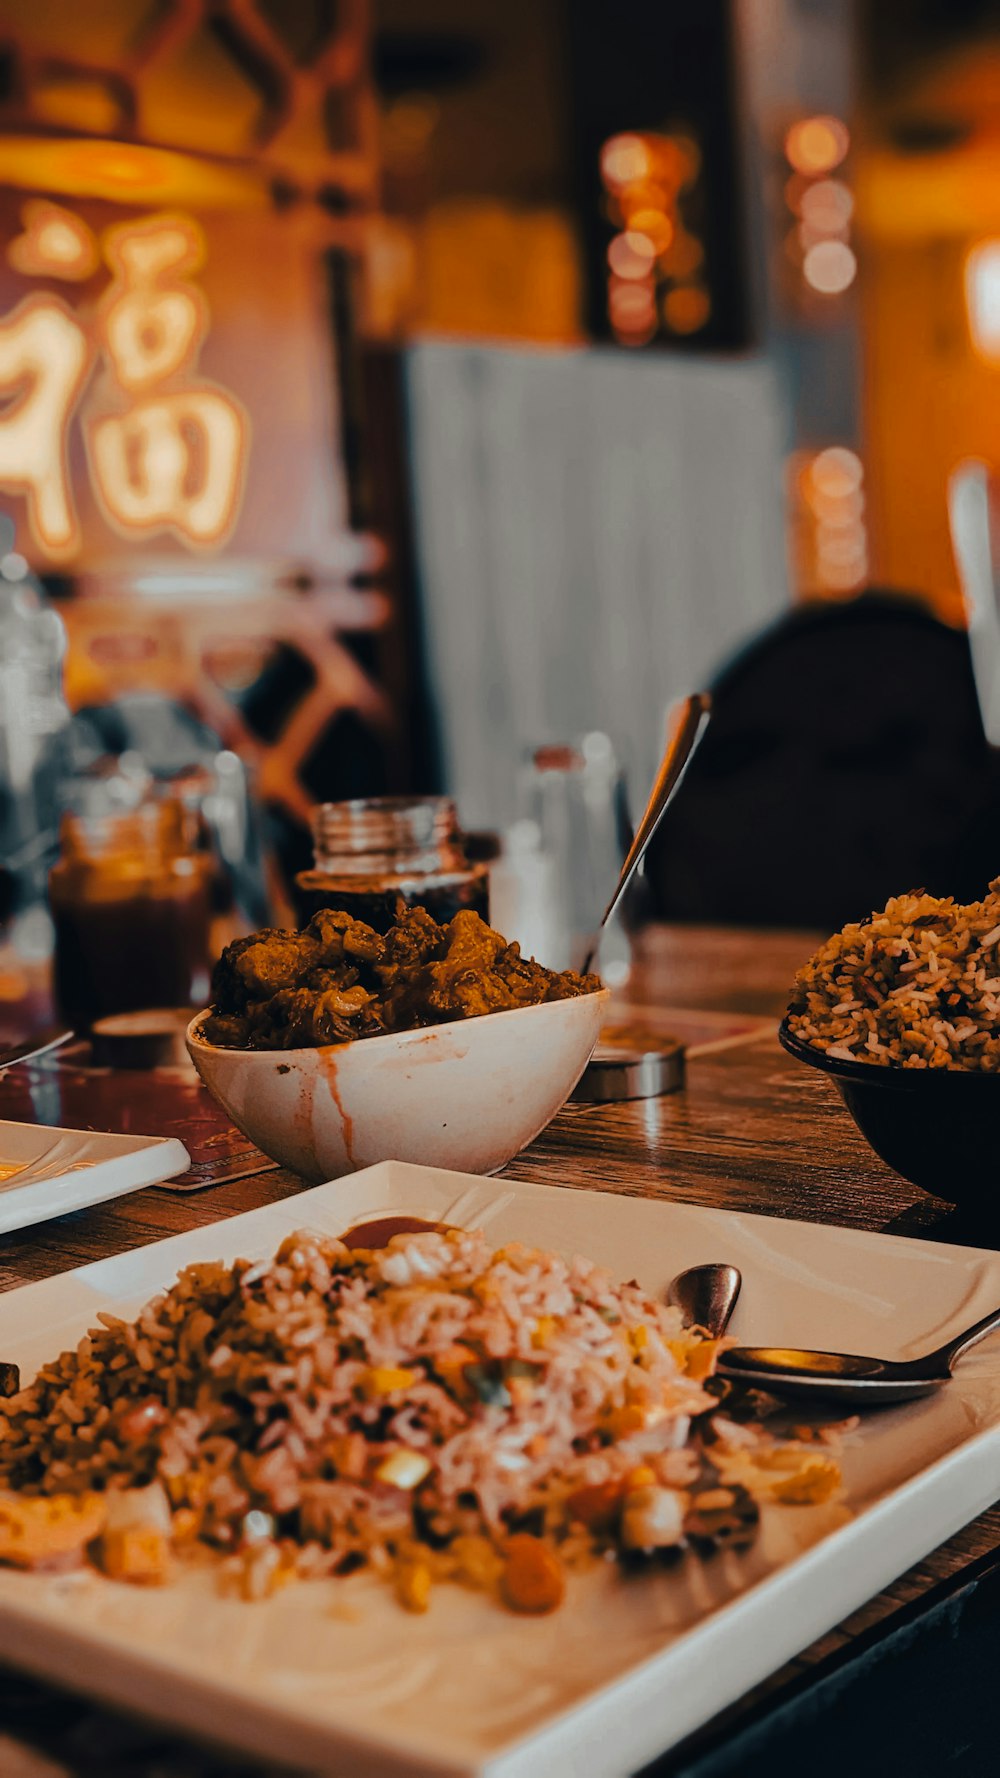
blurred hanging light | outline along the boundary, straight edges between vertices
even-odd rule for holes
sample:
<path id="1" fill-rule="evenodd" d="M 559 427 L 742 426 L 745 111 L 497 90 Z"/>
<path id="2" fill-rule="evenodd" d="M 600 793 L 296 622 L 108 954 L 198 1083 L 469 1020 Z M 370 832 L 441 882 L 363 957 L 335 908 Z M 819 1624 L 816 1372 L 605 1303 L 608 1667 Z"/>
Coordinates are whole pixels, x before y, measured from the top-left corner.
<path id="1" fill-rule="evenodd" d="M 868 547 L 865 517 L 864 468 L 859 454 L 845 446 L 833 445 L 812 454 L 792 458 L 793 520 L 794 553 L 798 560 L 797 577 L 804 590 L 822 592 L 832 596 L 843 596 L 862 586 L 868 571 Z"/>
<path id="2" fill-rule="evenodd" d="M 849 188 L 842 180 L 822 179 L 808 185 L 799 198 L 798 211 L 804 223 L 822 235 L 834 235 L 848 228 L 854 210 L 854 198 Z"/>
<path id="3" fill-rule="evenodd" d="M 655 208 L 642 208 L 631 212 L 629 219 L 629 229 L 647 240 L 654 254 L 658 256 L 665 252 L 670 246 L 675 234 L 675 226 L 669 216 L 662 210 Z"/>
<path id="4" fill-rule="evenodd" d="M 672 190 L 679 191 L 687 189 L 695 183 L 701 168 L 701 151 L 696 142 L 685 133 L 654 137 L 651 141 L 654 175 L 665 181 Z"/>
<path id="5" fill-rule="evenodd" d="M 622 133 L 607 139 L 600 153 L 600 171 L 605 193 L 601 212 L 617 229 L 607 246 L 608 279 L 607 294 L 609 323 L 614 337 L 629 345 L 644 344 L 661 332 L 676 335 L 694 333 L 704 326 L 711 312 L 710 298 L 698 277 L 704 258 L 704 245 L 685 225 L 683 195 L 697 183 L 703 161 L 699 144 L 685 129 L 669 133 Z"/>
<path id="6" fill-rule="evenodd" d="M 859 491 L 863 482 L 863 464 L 857 453 L 845 447 L 833 446 L 821 451 L 813 458 L 808 471 L 808 480 L 817 492 L 832 499 L 847 500 Z"/>
<path id="7" fill-rule="evenodd" d="M 816 175 L 830 171 L 841 163 L 846 156 L 850 145 L 850 133 L 843 121 L 833 116 L 819 115 L 797 121 L 788 131 L 785 138 L 785 154 L 790 165 L 800 173 Z"/>
<path id="8" fill-rule="evenodd" d="M 810 188 L 812 182 L 801 173 L 792 173 L 784 184 L 784 197 L 789 209 L 796 215 L 801 214 L 801 204 L 803 196 Z"/>
<path id="9" fill-rule="evenodd" d="M 655 255 L 655 249 L 647 236 L 634 230 L 630 229 L 614 237 L 609 245 L 607 256 L 612 272 L 625 279 L 643 279 L 649 275 Z"/>
<path id="10" fill-rule="evenodd" d="M 845 291 L 854 280 L 857 270 L 857 261 L 853 250 L 844 242 L 837 240 L 822 240 L 808 248 L 803 263 L 803 276 L 812 289 L 823 295 L 837 295 Z"/>
<path id="11" fill-rule="evenodd" d="M 657 327 L 655 318 L 651 321 L 634 325 L 612 324 L 613 334 L 617 343 L 629 347 L 643 347 L 656 337 Z"/>
<path id="12" fill-rule="evenodd" d="M 664 269 L 673 278 L 679 281 L 690 279 L 700 268 L 704 259 L 704 250 L 701 242 L 694 236 L 679 229 L 664 256 Z"/>
<path id="13" fill-rule="evenodd" d="M 610 138 L 603 146 L 600 157 L 601 173 L 607 185 L 615 187 L 631 184 L 646 177 L 651 172 L 652 158 L 649 148 L 641 136 L 630 134 L 622 134 Z"/>
<path id="14" fill-rule="evenodd" d="M 709 295 L 705 287 L 692 285 L 679 285 L 668 291 L 664 299 L 663 308 L 664 321 L 672 332 L 682 335 L 688 335 L 701 329 L 709 318 L 711 307 Z"/>
<path id="15" fill-rule="evenodd" d="M 968 254 L 965 267 L 965 292 L 970 331 L 974 347 L 983 356 L 992 360 L 1000 360 L 1000 240 L 988 240 L 979 245 Z"/>
<path id="16" fill-rule="evenodd" d="M 655 304 L 652 284 L 639 284 L 613 279 L 609 291 L 609 310 L 612 321 L 619 326 L 633 322 L 637 325 L 644 325 L 655 319 Z"/>
<path id="17" fill-rule="evenodd" d="M 644 178 L 620 188 L 616 195 L 623 215 L 630 220 L 637 212 L 647 209 L 663 213 L 672 213 L 676 194 L 669 190 L 661 181 Z"/>

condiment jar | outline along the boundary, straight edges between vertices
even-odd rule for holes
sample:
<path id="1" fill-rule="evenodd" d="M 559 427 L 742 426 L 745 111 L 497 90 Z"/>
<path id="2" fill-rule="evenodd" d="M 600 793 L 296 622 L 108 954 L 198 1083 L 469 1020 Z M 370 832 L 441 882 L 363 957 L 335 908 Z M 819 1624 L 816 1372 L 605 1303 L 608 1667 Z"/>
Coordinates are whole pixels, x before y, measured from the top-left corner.
<path id="1" fill-rule="evenodd" d="M 324 804 L 317 808 L 312 820 L 315 860 L 313 869 L 297 874 L 297 910 L 303 923 L 324 906 L 342 910 L 384 933 L 392 923 L 400 900 L 408 907 L 422 906 L 442 925 L 467 907 L 488 918 L 488 866 L 470 863 L 463 849 L 454 802 L 446 797 L 406 798 L 385 797 Z"/>
<path id="2" fill-rule="evenodd" d="M 162 799 L 122 812 L 64 815 L 60 828 L 61 856 L 49 874 L 50 902 L 55 931 L 55 992 L 62 1015 L 80 1031 L 107 1015 L 151 1007 L 179 1007 L 205 1002 L 209 987 L 210 856 L 196 850 L 184 809 L 177 802 Z"/>

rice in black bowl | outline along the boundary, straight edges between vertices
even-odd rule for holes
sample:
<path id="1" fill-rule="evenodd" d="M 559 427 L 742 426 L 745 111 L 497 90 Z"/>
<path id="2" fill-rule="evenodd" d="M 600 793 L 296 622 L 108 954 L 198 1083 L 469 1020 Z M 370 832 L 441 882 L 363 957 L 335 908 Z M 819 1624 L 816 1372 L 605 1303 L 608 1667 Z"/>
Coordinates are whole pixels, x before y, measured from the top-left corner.
<path id="1" fill-rule="evenodd" d="M 981 901 L 965 905 L 917 890 L 890 899 L 884 909 L 832 936 L 797 974 L 786 1025 L 794 1035 L 833 1060 L 863 1062 L 897 1068 L 940 1068 L 987 1072 L 1000 1072 L 1000 877 Z"/>

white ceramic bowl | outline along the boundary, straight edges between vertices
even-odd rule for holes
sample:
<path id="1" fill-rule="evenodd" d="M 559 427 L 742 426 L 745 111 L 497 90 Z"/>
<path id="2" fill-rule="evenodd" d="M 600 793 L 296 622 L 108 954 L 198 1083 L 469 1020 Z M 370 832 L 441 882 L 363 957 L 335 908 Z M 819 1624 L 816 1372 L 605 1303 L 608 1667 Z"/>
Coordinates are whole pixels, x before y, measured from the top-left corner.
<path id="1" fill-rule="evenodd" d="M 605 991 L 335 1046 L 248 1052 L 214 1046 L 199 1034 L 206 1013 L 194 1018 L 187 1032 L 187 1047 L 201 1078 L 238 1127 L 266 1154 L 315 1183 L 391 1159 L 474 1173 L 495 1172 L 541 1132 L 565 1100 L 582 1073 L 597 1040 L 608 996 Z"/>

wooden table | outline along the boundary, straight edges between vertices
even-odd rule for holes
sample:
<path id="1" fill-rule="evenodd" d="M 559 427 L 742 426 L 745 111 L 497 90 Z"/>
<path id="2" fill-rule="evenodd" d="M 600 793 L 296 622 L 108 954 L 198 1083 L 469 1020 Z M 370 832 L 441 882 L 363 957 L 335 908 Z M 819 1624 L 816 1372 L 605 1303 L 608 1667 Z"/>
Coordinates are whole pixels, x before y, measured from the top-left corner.
<path id="1" fill-rule="evenodd" d="M 869 1150 L 826 1080 L 787 1058 L 773 1035 L 793 971 L 811 949 L 810 935 L 687 929 L 653 929 L 642 937 L 620 1015 L 684 1034 L 691 1045 L 686 1090 L 668 1098 L 608 1106 L 568 1105 L 541 1138 L 507 1168 L 508 1176 L 861 1227 L 956 1238 L 945 1208 L 892 1174 Z M 992 1509 L 647 1773 L 654 1778 L 770 1778 L 802 1767 L 810 1776 L 885 1768 L 935 1778 L 944 1771 L 993 1772 L 992 1725 L 982 1704 L 993 1695 L 1000 1638 L 1000 1509 Z M 203 1747 L 0 1669 L 0 1773 L 18 1778 L 215 1778 L 277 1770 Z M 302 1183 L 286 1172 L 271 1169 L 183 1197 L 158 1188 L 0 1239 L 0 1288 L 7 1288 L 295 1194 Z M 859 1764 L 857 1730 L 863 1711 L 871 1765 Z M 0 1116 L 11 1115 L 10 1104 L 0 1078 Z"/>

